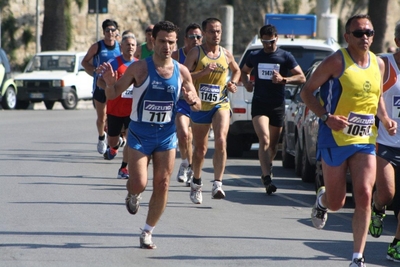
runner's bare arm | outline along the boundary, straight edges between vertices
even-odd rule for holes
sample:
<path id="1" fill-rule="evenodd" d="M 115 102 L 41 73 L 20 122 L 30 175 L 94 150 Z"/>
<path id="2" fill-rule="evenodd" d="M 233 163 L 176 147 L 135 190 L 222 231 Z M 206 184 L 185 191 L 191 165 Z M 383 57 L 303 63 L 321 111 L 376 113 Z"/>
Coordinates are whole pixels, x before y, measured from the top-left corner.
<path id="1" fill-rule="evenodd" d="M 201 109 L 201 101 L 197 94 L 196 90 L 193 84 L 191 75 L 189 71 L 185 66 L 180 64 L 179 66 L 180 68 L 180 72 L 182 79 L 182 91 L 184 98 L 188 104 L 189 104 L 191 109 L 196 111 Z"/>
<path id="2" fill-rule="evenodd" d="M 87 73 L 91 76 L 93 76 L 93 74 L 96 70 L 96 68 L 93 64 L 93 58 L 96 54 L 98 49 L 98 44 L 97 42 L 93 44 L 92 44 L 87 53 L 83 59 L 81 63 L 84 68 L 86 73 Z"/>
<path id="3" fill-rule="evenodd" d="M 377 57 L 378 62 L 380 70 L 381 78 L 381 84 L 380 88 L 381 92 L 378 105 L 377 115 L 383 124 L 389 135 L 395 135 L 397 131 L 397 122 L 391 119 L 387 114 L 385 102 L 383 98 L 383 78 L 385 75 L 385 65 L 384 61 L 380 58 Z"/>
<path id="4" fill-rule="evenodd" d="M 104 63 L 100 66 L 102 74 L 102 78 L 103 78 L 106 85 L 105 87 L 105 91 L 107 99 L 114 99 L 123 93 L 131 84 L 135 82 L 135 77 L 134 73 L 138 70 L 138 65 L 140 65 L 140 61 L 136 61 L 129 66 L 126 70 L 124 74 L 118 81 L 117 78 L 117 72 L 113 70 L 111 65 L 108 62 Z M 142 64 L 146 62 L 141 62 Z"/>

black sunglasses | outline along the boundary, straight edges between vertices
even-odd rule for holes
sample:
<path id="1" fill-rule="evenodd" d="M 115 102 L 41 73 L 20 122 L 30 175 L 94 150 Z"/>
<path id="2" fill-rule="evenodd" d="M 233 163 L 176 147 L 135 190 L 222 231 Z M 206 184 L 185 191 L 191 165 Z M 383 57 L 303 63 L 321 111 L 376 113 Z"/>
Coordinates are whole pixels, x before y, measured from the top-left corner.
<path id="1" fill-rule="evenodd" d="M 261 42 L 267 44 L 274 44 L 276 40 L 276 38 L 269 40 L 267 40 L 261 39 Z"/>
<path id="2" fill-rule="evenodd" d="M 109 33 L 110 32 L 114 32 L 117 30 L 114 28 L 109 28 L 105 29 L 105 32 Z"/>
<path id="3" fill-rule="evenodd" d="M 358 38 L 362 38 L 365 34 L 368 37 L 372 37 L 374 34 L 374 30 L 356 30 L 352 32 L 350 33 L 352 33 L 354 37 Z"/>
<path id="4" fill-rule="evenodd" d="M 188 38 L 192 39 L 196 39 L 199 40 L 203 37 L 200 35 L 188 35 Z"/>

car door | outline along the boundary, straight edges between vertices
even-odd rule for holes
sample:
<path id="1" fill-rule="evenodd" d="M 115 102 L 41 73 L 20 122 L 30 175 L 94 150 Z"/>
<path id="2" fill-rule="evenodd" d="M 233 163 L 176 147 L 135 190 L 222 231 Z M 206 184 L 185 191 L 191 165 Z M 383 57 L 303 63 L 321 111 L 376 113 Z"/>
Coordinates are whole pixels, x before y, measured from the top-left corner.
<path id="1" fill-rule="evenodd" d="M 77 65 L 76 68 L 76 77 L 77 75 L 76 83 L 78 98 L 81 99 L 91 99 L 92 97 L 93 83 L 93 77 L 87 74 L 84 69 L 81 63 L 84 57 L 84 55 L 80 55 L 82 56 L 77 56 L 78 67 Z"/>

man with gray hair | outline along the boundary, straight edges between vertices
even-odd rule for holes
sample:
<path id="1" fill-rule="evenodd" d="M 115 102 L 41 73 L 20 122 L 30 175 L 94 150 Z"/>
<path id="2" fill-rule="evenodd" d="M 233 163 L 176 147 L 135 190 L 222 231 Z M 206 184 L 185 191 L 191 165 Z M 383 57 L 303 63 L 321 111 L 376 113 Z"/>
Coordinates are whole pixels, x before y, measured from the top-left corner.
<path id="1" fill-rule="evenodd" d="M 400 205 L 400 192 L 396 192 L 396 184 L 400 184 L 399 176 L 400 158 L 400 131 L 397 131 L 395 135 L 391 136 L 388 134 L 379 122 L 377 142 L 377 163 L 376 182 L 375 186 L 376 190 L 373 195 L 372 211 L 369 231 L 372 236 L 377 238 L 382 234 L 383 228 L 383 220 L 385 216 L 386 205 L 392 203 L 392 207 L 398 219 L 398 224 L 395 236 L 387 251 L 387 259 L 392 260 L 396 262 L 400 262 L 400 219 L 399 215 Z M 383 97 L 388 115 L 400 125 L 399 103 L 400 97 L 400 52 L 398 51 L 393 54 L 389 53 L 381 55 L 385 65 L 385 73 L 383 79 Z M 395 36 L 394 40 L 397 47 L 400 47 L 400 23 L 395 26 Z"/>

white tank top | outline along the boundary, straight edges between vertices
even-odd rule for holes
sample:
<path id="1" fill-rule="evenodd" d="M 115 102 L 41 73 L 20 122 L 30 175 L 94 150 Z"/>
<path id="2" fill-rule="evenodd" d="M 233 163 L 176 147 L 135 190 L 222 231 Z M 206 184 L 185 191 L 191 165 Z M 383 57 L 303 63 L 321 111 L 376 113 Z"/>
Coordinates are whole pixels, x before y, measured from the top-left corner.
<path id="1" fill-rule="evenodd" d="M 387 79 L 384 81 L 383 88 L 383 98 L 385 103 L 386 109 L 388 116 L 397 122 L 397 132 L 394 136 L 390 136 L 384 126 L 380 121 L 379 126 L 377 142 L 384 145 L 392 147 L 400 148 L 400 71 L 398 67 L 394 58 L 393 54 L 385 54 L 380 57 L 388 59 L 388 66 L 386 66 L 386 71 L 388 71 Z"/>

